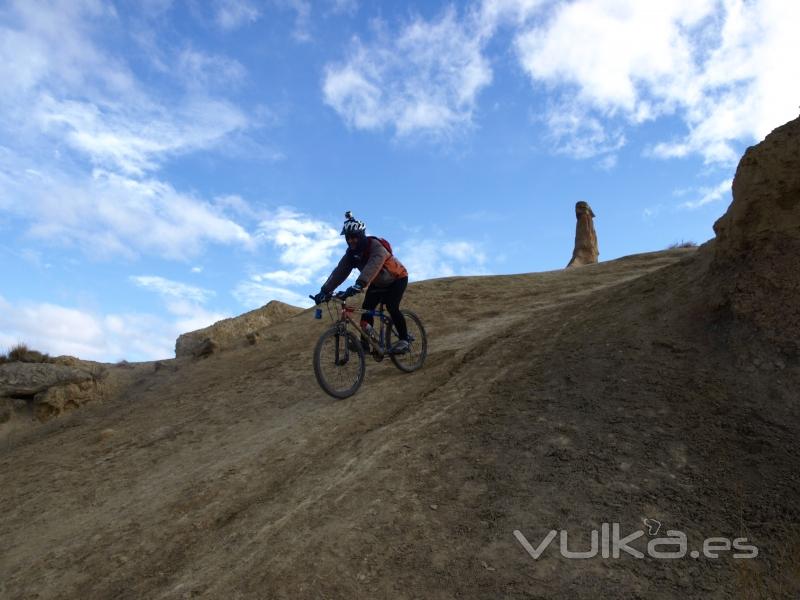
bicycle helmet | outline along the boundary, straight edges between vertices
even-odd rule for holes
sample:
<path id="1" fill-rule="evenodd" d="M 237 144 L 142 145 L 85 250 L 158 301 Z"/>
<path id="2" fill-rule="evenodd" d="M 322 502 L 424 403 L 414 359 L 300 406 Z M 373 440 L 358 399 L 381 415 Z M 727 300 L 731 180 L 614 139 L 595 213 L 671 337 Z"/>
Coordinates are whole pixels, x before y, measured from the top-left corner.
<path id="1" fill-rule="evenodd" d="M 345 213 L 345 221 L 340 234 L 349 237 L 355 236 L 358 237 L 365 237 L 366 227 L 364 223 L 355 219 L 350 210 Z"/>

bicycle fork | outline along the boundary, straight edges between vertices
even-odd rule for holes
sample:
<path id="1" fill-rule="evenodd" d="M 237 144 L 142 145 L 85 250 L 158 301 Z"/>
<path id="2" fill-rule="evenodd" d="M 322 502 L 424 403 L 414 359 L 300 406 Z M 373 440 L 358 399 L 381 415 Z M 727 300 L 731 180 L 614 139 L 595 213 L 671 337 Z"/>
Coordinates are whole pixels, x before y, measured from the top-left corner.
<path id="1" fill-rule="evenodd" d="M 349 349 L 347 330 L 340 328 L 336 334 L 334 362 L 336 366 L 344 366 L 349 360 L 350 347 Z"/>

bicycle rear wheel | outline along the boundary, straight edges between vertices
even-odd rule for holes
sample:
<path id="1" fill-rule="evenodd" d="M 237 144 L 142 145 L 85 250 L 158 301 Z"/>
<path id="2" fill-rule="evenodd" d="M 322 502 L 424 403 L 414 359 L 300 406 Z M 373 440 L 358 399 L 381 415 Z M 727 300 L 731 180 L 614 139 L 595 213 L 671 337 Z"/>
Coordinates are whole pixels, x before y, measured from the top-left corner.
<path id="1" fill-rule="evenodd" d="M 313 363 L 315 376 L 321 388 L 331 396 L 341 399 L 346 398 L 354 394 L 362 384 L 365 374 L 365 361 L 364 352 L 359 340 L 352 332 L 343 330 L 342 326 L 334 325 L 320 336 L 314 351 Z"/>
<path id="2" fill-rule="evenodd" d="M 422 366 L 427 355 L 427 338 L 424 326 L 420 318 L 413 311 L 402 310 L 401 312 L 405 318 L 409 339 L 409 350 L 401 354 L 390 354 L 390 358 L 397 368 L 405 372 L 412 372 L 418 369 Z M 391 348 L 394 342 L 399 340 L 399 335 L 395 326 L 392 323 L 387 332 L 387 347 Z"/>

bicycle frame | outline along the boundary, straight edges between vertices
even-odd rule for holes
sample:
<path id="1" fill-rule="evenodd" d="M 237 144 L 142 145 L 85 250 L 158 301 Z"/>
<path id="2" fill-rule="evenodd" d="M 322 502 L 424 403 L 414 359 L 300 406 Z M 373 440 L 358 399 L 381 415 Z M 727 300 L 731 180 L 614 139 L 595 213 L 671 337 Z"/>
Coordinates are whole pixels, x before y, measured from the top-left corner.
<path id="1" fill-rule="evenodd" d="M 358 331 L 363 338 L 368 340 L 371 351 L 384 355 L 387 352 L 385 347 L 387 338 L 386 327 L 391 321 L 390 317 L 386 315 L 385 310 L 370 310 L 348 306 L 345 299 L 333 298 L 331 300 L 342 304 L 338 310 L 340 316 L 336 320 L 331 313 L 330 307 L 328 308 L 331 319 L 341 324 L 345 327 L 349 324 Z M 380 320 L 380 327 L 378 331 L 378 339 L 377 341 L 364 334 L 363 330 L 360 325 L 353 318 L 354 314 L 376 317 Z"/>

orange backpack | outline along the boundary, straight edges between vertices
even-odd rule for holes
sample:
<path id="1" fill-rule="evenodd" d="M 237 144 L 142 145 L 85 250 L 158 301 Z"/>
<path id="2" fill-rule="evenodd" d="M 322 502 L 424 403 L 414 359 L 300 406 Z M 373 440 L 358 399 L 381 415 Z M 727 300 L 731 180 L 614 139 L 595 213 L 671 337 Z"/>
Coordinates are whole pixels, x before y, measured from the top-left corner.
<path id="1" fill-rule="evenodd" d="M 389 253 L 391 255 L 393 255 L 393 253 L 391 245 L 386 239 L 380 237 L 374 236 L 368 236 L 369 239 L 374 239 L 379 241 Z"/>

